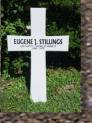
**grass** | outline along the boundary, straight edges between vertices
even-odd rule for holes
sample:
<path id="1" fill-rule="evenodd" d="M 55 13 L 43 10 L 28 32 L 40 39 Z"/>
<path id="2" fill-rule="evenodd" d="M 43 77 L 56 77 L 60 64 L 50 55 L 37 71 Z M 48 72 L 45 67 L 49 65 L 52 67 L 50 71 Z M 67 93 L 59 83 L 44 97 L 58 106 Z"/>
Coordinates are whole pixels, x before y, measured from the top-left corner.
<path id="1" fill-rule="evenodd" d="M 21 76 L 21 77 L 14 78 L 10 78 L 7 81 L 2 79 L 0 82 L 0 110 L 3 112 L 79 112 L 81 111 L 80 102 L 80 72 L 77 70 L 73 68 L 67 69 L 68 70 L 59 68 L 57 69 L 47 69 L 47 91 L 48 101 L 45 103 L 34 103 L 31 99 L 26 86 L 25 81 L 25 77 Z M 11 84 L 6 84 L 9 83 Z"/>

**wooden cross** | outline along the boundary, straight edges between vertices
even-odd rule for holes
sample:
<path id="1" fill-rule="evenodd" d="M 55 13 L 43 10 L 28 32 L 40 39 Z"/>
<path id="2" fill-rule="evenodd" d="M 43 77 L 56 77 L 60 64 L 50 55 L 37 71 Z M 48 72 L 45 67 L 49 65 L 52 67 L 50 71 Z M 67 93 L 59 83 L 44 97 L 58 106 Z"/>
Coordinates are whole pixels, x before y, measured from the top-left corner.
<path id="1" fill-rule="evenodd" d="M 69 45 L 69 36 L 46 36 L 46 8 L 31 8 L 30 10 L 31 12 L 31 16 L 30 14 L 31 20 L 31 36 L 16 36 L 8 35 L 7 38 L 8 47 L 8 51 L 31 51 L 31 82 L 30 93 L 31 99 L 35 102 L 45 102 L 47 101 L 46 86 L 46 51 L 68 51 Z"/>

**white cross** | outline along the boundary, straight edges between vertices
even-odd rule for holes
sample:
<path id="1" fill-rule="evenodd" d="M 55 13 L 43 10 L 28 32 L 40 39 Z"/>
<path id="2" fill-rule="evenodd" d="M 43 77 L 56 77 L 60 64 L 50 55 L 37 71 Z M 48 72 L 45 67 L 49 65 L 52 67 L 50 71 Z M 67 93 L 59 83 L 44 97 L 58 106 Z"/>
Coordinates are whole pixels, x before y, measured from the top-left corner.
<path id="1" fill-rule="evenodd" d="M 46 51 L 68 51 L 69 45 L 69 36 L 46 36 L 46 8 L 32 8 L 30 9 L 31 13 L 31 36 L 15 36 L 9 35 L 7 36 L 8 46 L 8 51 L 31 51 L 31 85 L 30 89 L 31 97 L 34 102 L 45 102 L 47 101 L 46 86 Z"/>

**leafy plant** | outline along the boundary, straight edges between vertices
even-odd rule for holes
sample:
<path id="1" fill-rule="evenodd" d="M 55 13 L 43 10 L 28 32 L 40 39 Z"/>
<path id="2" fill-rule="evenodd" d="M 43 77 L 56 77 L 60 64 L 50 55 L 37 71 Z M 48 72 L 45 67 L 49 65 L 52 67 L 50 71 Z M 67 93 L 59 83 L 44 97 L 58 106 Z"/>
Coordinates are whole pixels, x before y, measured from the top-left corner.
<path id="1" fill-rule="evenodd" d="M 22 70 L 23 67 L 28 67 L 28 63 L 23 62 L 23 59 L 19 58 L 17 59 L 16 59 L 12 62 L 14 69 L 14 73 L 21 74 L 22 74 L 23 71 Z"/>
<path id="2" fill-rule="evenodd" d="M 2 57 L 3 55 L 2 62 L 2 71 L 4 70 L 8 71 L 8 69 L 9 69 L 7 64 L 11 64 L 12 63 L 15 69 L 18 73 L 22 73 L 20 71 L 22 70 L 23 66 L 25 66 L 24 62 L 27 61 L 28 53 L 26 53 L 26 57 L 24 58 L 19 55 L 17 56 L 19 57 L 11 58 L 11 60 L 6 60 L 10 57 L 8 57 L 7 44 L 7 35 L 30 35 L 30 32 L 27 31 L 26 26 L 27 25 L 30 23 L 30 19 L 29 15 L 30 15 L 29 11 L 30 7 L 46 7 L 47 9 L 47 19 L 46 24 L 47 30 L 46 28 L 47 35 L 69 35 L 70 37 L 69 41 L 70 43 L 68 55 L 65 56 L 59 55 L 59 59 L 61 56 L 64 60 L 66 56 L 68 60 L 69 59 L 74 62 L 76 61 L 76 66 L 79 66 L 80 58 L 80 1 L 78 0 L 44 0 L 46 1 L 41 0 L 37 1 L 38 0 L 33 1 L 35 0 L 28 1 L 30 0 L 24 0 L 20 2 L 20 1 L 15 0 L 11 0 L 11 2 L 8 0 L 3 0 L 2 3 L 2 14 L 4 15 L 2 19 L 2 23 L 0 33 L 1 33 L 2 47 Z M 53 62 L 57 59 L 57 54 L 55 55 L 54 53 L 54 57 Z M 49 57 L 53 57 L 52 53 Z M 14 57 L 12 54 L 11 57 Z M 67 65 L 69 62 L 67 61 Z M 19 54 L 21 53 L 16 53 Z M 58 61 L 57 62 L 59 65 Z M 72 67 L 72 62 L 71 65 Z"/>

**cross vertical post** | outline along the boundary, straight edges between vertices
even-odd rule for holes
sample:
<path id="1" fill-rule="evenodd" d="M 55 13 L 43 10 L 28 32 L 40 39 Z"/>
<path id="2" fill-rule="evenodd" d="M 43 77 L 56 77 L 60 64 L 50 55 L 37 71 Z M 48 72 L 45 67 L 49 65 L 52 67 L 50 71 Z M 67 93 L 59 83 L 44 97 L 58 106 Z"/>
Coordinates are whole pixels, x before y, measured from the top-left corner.
<path id="1" fill-rule="evenodd" d="M 8 35 L 7 38 L 8 47 L 8 51 L 30 51 L 31 53 L 31 69 L 30 80 L 31 84 L 30 89 L 30 95 L 31 99 L 35 102 L 45 102 L 47 101 L 46 86 L 46 51 L 68 51 L 69 49 L 69 36 L 46 36 L 46 8 L 31 8 L 30 10 L 31 28 L 31 36 L 24 36 Z"/>
<path id="2" fill-rule="evenodd" d="M 34 102 L 46 102 L 47 99 L 46 94 L 46 58 L 45 51 L 42 51 L 39 49 L 35 50 L 32 50 L 31 53 L 31 88 L 30 86 L 31 98 L 32 98 Z M 31 8 L 30 11 L 31 11 L 30 14 L 31 12 L 30 18 L 31 16 L 31 36 L 38 38 L 41 37 L 45 36 L 46 24 L 46 9 L 44 8 Z"/>

